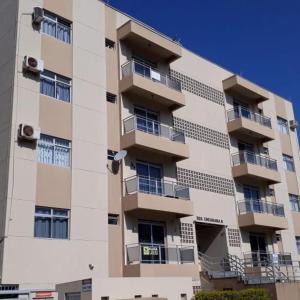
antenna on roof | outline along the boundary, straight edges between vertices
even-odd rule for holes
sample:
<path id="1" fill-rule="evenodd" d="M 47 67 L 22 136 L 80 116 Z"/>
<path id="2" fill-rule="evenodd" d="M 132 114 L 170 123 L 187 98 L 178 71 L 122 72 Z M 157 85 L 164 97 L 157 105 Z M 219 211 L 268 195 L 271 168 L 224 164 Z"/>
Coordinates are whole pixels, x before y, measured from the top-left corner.
<path id="1" fill-rule="evenodd" d="M 171 39 L 175 42 L 180 43 L 181 42 L 181 38 L 177 35 L 179 34 L 175 34 L 175 36 Z"/>

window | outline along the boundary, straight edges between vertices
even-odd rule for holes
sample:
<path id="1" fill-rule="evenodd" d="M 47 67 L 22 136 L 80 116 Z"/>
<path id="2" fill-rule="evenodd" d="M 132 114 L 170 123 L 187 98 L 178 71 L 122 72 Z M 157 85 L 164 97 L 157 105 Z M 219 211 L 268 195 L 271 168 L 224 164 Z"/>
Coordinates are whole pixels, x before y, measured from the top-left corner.
<path id="1" fill-rule="evenodd" d="M 108 149 L 107 152 L 107 159 L 110 160 L 114 160 L 114 156 L 116 155 L 117 151 L 115 151 Z"/>
<path id="2" fill-rule="evenodd" d="M 106 38 L 105 41 L 105 47 L 109 48 L 110 49 L 114 49 L 115 47 L 115 42 L 111 40 Z"/>
<path id="3" fill-rule="evenodd" d="M 275 235 L 276 243 L 281 242 L 281 234 L 277 234 Z"/>
<path id="4" fill-rule="evenodd" d="M 294 164 L 293 157 L 289 156 L 290 155 L 283 154 L 283 157 L 284 169 L 290 171 L 294 172 L 295 170 Z"/>
<path id="5" fill-rule="evenodd" d="M 289 194 L 289 198 L 290 206 L 291 210 L 296 212 L 300 212 L 299 198 L 298 196 L 293 194 Z"/>
<path id="6" fill-rule="evenodd" d="M 68 239 L 69 233 L 69 211 L 65 209 L 48 208 L 42 207 L 36 207 L 35 210 L 34 234 L 35 237 L 45 238 L 62 239 Z"/>
<path id="7" fill-rule="evenodd" d="M 262 147 L 262 154 L 263 154 L 267 156 L 269 155 L 269 151 L 268 147 Z"/>
<path id="8" fill-rule="evenodd" d="M 71 80 L 63 76 L 58 75 L 50 71 L 45 70 L 41 75 L 40 80 L 40 93 L 44 95 L 52 97 L 62 101 L 69 102 L 71 101 Z"/>
<path id="9" fill-rule="evenodd" d="M 111 103 L 116 103 L 117 96 L 114 94 L 107 92 L 106 95 L 106 100 Z"/>
<path id="10" fill-rule="evenodd" d="M 277 118 L 277 123 L 278 131 L 283 134 L 288 134 L 289 132 L 288 125 L 288 121 L 282 118 L 278 117 Z"/>
<path id="11" fill-rule="evenodd" d="M 300 238 L 298 235 L 296 238 L 296 245 L 298 253 L 299 255 L 300 253 Z"/>
<path id="12" fill-rule="evenodd" d="M 66 43 L 71 43 L 71 23 L 57 16 L 56 15 L 46 11 L 44 11 L 44 18 L 43 20 L 41 30 L 42 28 L 42 32 Z"/>
<path id="13" fill-rule="evenodd" d="M 67 140 L 54 137 L 42 134 L 38 142 L 38 161 L 45 164 L 55 165 L 61 167 L 70 167 L 71 146 L 71 142 Z"/>
<path id="14" fill-rule="evenodd" d="M 118 225 L 119 223 L 119 215 L 115 214 L 108 214 L 108 224 L 113 225 Z"/>

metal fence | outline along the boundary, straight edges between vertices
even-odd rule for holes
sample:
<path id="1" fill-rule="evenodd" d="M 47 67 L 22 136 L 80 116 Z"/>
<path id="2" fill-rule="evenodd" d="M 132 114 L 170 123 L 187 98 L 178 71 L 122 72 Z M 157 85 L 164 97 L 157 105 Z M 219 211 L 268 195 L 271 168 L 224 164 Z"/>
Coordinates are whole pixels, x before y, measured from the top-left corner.
<path id="1" fill-rule="evenodd" d="M 228 111 L 227 112 L 228 121 L 230 121 L 243 117 L 260 124 L 264 126 L 272 129 L 271 120 L 270 118 L 258 113 L 253 112 L 247 108 L 240 106 L 238 106 Z"/>
<path id="2" fill-rule="evenodd" d="M 265 266 L 272 265 L 274 264 L 279 266 L 290 265 L 292 264 L 292 258 L 291 253 L 282 253 L 284 252 L 277 253 L 265 251 L 254 251 L 250 252 L 244 252 L 244 262 L 245 266 L 249 267 L 260 266 Z"/>
<path id="3" fill-rule="evenodd" d="M 181 92 L 181 82 L 179 81 L 167 74 L 164 74 L 160 72 L 156 69 L 142 62 L 134 61 L 136 60 L 131 60 L 122 65 L 122 74 L 123 78 L 124 78 L 134 73 L 144 77 L 160 83 L 168 87 Z"/>
<path id="4" fill-rule="evenodd" d="M 152 178 L 141 176 L 132 176 L 132 177 L 125 179 L 125 183 L 126 193 L 129 194 L 133 193 L 138 192 L 163 196 L 182 199 L 186 200 L 190 200 L 189 188 L 185 186 L 179 185 L 175 182 L 169 181 L 163 179 L 157 178 Z"/>
<path id="5" fill-rule="evenodd" d="M 176 142 L 185 143 L 185 134 L 182 132 L 178 131 L 171 127 L 160 123 L 160 122 L 143 117 L 139 116 L 131 116 L 123 120 L 124 126 L 124 133 L 128 133 L 134 130 L 137 130 L 145 132 L 151 134 L 163 137 Z"/>
<path id="6" fill-rule="evenodd" d="M 284 209 L 284 205 L 261 200 L 260 200 L 244 199 L 246 200 L 239 201 L 238 204 L 239 214 L 244 214 L 253 212 L 254 213 L 271 214 L 275 216 L 277 216 L 284 217 L 285 215 Z"/>
<path id="7" fill-rule="evenodd" d="M 248 151 L 241 151 L 232 155 L 232 160 L 233 166 L 239 165 L 244 163 L 248 163 L 252 164 L 259 165 L 266 168 L 277 171 L 278 170 L 277 165 L 277 161 L 266 156 L 252 152 Z"/>
<path id="8" fill-rule="evenodd" d="M 140 243 L 138 244 L 134 244 L 126 245 L 127 259 L 128 264 L 142 263 L 151 264 L 178 264 L 195 263 L 194 250 L 194 246 L 186 246 L 186 247 L 175 245 L 168 246 L 160 244 L 154 244 Z"/>

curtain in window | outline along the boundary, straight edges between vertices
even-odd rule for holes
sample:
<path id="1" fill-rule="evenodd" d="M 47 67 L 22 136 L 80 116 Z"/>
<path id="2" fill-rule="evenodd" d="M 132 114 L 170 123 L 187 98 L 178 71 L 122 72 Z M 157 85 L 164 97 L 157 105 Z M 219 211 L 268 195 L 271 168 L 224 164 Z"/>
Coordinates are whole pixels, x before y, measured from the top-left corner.
<path id="1" fill-rule="evenodd" d="M 57 82 L 56 97 L 57 99 L 62 100 L 68 102 L 70 102 L 70 86 L 59 82 Z"/>
<path id="2" fill-rule="evenodd" d="M 54 156 L 54 164 L 58 166 L 65 167 L 69 167 L 70 165 L 70 149 L 57 146 L 56 145 L 56 150 Z"/>
<path id="3" fill-rule="evenodd" d="M 51 220 L 50 218 L 36 217 L 35 218 L 35 224 L 34 233 L 35 237 L 39 237 L 50 238 L 51 236 Z"/>
<path id="4" fill-rule="evenodd" d="M 67 43 L 70 43 L 70 29 L 69 27 L 62 24 L 58 24 L 57 27 L 57 37 L 58 39 Z"/>
<path id="5" fill-rule="evenodd" d="M 55 97 L 55 82 L 51 80 L 45 78 L 41 78 L 40 83 L 40 93 L 51 97 Z"/>
<path id="6" fill-rule="evenodd" d="M 51 36 L 52 36 L 56 37 L 56 26 L 55 22 L 54 22 L 50 20 L 45 18 L 43 21 L 42 30 L 45 33 Z"/>
<path id="7" fill-rule="evenodd" d="M 53 227 L 52 238 L 67 239 L 68 237 L 68 219 L 54 218 L 53 221 Z"/>
<path id="8" fill-rule="evenodd" d="M 53 141 L 52 139 L 47 137 L 42 137 L 44 138 L 40 140 L 38 146 L 38 161 L 42 163 L 49 164 L 53 164 L 54 162 L 54 146 L 50 144 L 54 142 Z"/>

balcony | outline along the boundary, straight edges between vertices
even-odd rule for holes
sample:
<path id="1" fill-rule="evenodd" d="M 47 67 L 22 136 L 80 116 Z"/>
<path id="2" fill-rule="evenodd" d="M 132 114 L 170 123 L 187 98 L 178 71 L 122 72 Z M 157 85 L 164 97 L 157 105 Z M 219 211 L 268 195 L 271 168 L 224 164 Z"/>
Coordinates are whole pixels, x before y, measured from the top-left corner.
<path id="1" fill-rule="evenodd" d="M 278 266 L 285 266 L 292 265 L 292 258 L 291 253 L 285 252 L 276 253 L 267 251 L 253 251 L 251 252 L 245 252 L 243 253 L 244 257 L 244 263 L 246 267 L 268 266 L 273 266 L 271 265 L 275 264 Z"/>
<path id="2" fill-rule="evenodd" d="M 128 48 L 134 49 L 155 60 L 159 60 L 164 61 L 169 63 L 181 57 L 182 55 L 182 49 L 179 43 L 172 40 L 168 37 L 143 24 L 135 22 L 131 20 L 120 27 L 117 31 L 117 35 L 118 39 L 124 43 Z"/>
<path id="3" fill-rule="evenodd" d="M 181 246 L 169 246 L 157 244 L 132 244 L 126 246 L 127 264 L 124 268 L 124 276 L 128 277 L 141 277 L 178 276 L 182 277 L 186 276 L 191 277 L 196 277 L 198 274 L 198 267 L 195 262 L 194 247 L 190 246 L 185 247 Z"/>
<path id="4" fill-rule="evenodd" d="M 238 220 L 239 226 L 248 230 L 261 231 L 280 230 L 287 229 L 288 225 L 287 221 L 285 217 L 284 208 L 283 204 L 278 204 L 270 202 L 259 200 L 243 200 L 238 203 L 238 207 L 239 213 Z"/>
<path id="5" fill-rule="evenodd" d="M 233 163 L 232 171 L 233 177 L 244 183 L 255 182 L 255 181 L 260 182 L 264 181 L 268 184 L 273 184 L 278 183 L 281 181 L 279 173 L 277 167 L 277 161 L 266 156 L 252 152 L 244 151 L 239 151 L 241 152 L 232 155 L 232 165 Z"/>
<path id="6" fill-rule="evenodd" d="M 227 126 L 229 133 L 237 138 L 245 139 L 255 141 L 259 140 L 264 143 L 275 139 L 275 135 L 271 125 L 271 119 L 261 114 L 255 113 L 246 108 L 239 106 L 227 112 L 228 121 Z"/>
<path id="7" fill-rule="evenodd" d="M 133 176 L 125 180 L 125 190 L 126 194 L 123 198 L 123 208 L 125 212 L 139 215 L 143 212 L 151 212 L 153 214 L 161 216 L 164 218 L 168 215 L 172 217 L 179 218 L 193 215 L 193 205 L 191 201 L 190 202 L 189 188 L 178 184 L 175 182 L 169 181 L 162 179 L 139 176 Z"/>
<path id="8" fill-rule="evenodd" d="M 250 104 L 257 104 L 268 99 L 269 98 L 268 91 L 245 79 L 237 75 L 234 75 L 224 80 L 223 81 L 223 87 L 225 92 L 241 100 Z"/>
<path id="9" fill-rule="evenodd" d="M 131 116 L 123 120 L 124 128 L 124 133 L 121 139 L 121 145 L 122 149 L 126 149 L 134 151 L 140 151 L 153 152 L 156 154 L 160 155 L 162 160 L 170 159 L 172 162 L 176 162 L 185 159 L 189 158 L 189 149 L 185 142 L 185 136 L 183 132 L 176 131 L 176 130 L 169 126 L 164 125 L 156 121 L 139 116 Z"/>
<path id="10" fill-rule="evenodd" d="M 181 82 L 171 77 L 167 74 L 164 74 L 144 63 L 132 60 L 125 63 L 122 67 L 122 78 L 120 82 L 120 91 L 134 97 L 141 97 L 153 103 L 157 103 L 168 108 L 171 111 L 179 108 L 185 106 L 185 99 L 184 95 L 181 91 Z"/>

